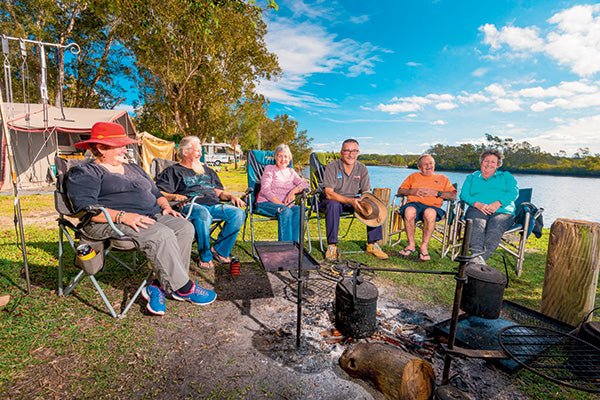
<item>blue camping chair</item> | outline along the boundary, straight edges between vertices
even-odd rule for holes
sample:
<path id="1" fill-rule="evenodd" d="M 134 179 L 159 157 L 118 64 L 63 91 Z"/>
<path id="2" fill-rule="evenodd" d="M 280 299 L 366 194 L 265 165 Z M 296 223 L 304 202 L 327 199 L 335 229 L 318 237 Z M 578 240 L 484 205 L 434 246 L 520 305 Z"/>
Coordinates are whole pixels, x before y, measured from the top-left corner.
<path id="1" fill-rule="evenodd" d="M 248 187 L 246 191 L 247 197 L 247 206 L 246 211 L 247 219 L 244 225 L 242 237 L 246 242 L 246 223 L 250 223 L 251 249 L 253 257 L 257 258 L 255 247 L 255 239 L 254 222 L 277 221 L 276 217 L 261 215 L 256 208 L 256 202 L 259 191 L 260 193 L 262 175 L 266 166 L 275 164 L 274 152 L 270 150 L 250 150 L 247 154 L 247 177 Z M 310 253 L 312 249 L 309 230 L 305 229 L 308 241 L 308 252 Z M 293 166 L 291 161 L 289 167 Z M 304 222 L 306 224 L 306 217 Z"/>
<path id="2" fill-rule="evenodd" d="M 515 272 L 517 276 L 521 276 L 525 254 L 525 245 L 529 235 L 533 232 L 536 237 L 540 237 L 543 225 L 542 214 L 545 209 L 537 207 L 531 203 L 533 188 L 524 188 L 519 190 L 519 194 L 515 202 L 516 213 L 515 222 L 511 228 L 504 233 L 499 248 L 501 248 L 516 258 Z M 455 217 L 451 231 L 451 258 L 454 260 L 460 252 L 464 231 L 465 222 L 464 218 L 467 206 L 463 201 L 456 202 Z"/>

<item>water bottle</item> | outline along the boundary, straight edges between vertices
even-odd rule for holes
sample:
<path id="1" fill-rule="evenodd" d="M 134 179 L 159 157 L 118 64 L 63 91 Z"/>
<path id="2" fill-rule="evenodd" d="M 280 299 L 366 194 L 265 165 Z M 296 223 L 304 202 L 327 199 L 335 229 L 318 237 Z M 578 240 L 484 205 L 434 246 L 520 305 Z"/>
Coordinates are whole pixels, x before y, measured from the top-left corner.
<path id="1" fill-rule="evenodd" d="M 232 277 L 236 277 L 240 275 L 241 264 L 239 258 L 235 257 L 231 257 L 230 266 L 230 273 Z"/>

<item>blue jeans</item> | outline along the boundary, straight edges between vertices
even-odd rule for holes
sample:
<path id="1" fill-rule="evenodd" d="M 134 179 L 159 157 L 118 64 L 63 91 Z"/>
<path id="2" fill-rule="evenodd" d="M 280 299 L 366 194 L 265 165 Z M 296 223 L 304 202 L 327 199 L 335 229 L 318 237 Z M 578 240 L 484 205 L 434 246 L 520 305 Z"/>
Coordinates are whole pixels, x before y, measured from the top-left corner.
<path id="1" fill-rule="evenodd" d="M 300 207 L 296 205 L 287 208 L 285 205 L 271 202 L 261 202 L 257 204 L 257 212 L 260 214 L 271 217 L 277 217 L 278 221 L 278 241 L 299 241 L 299 231 Z"/>
<path id="2" fill-rule="evenodd" d="M 206 262 L 212 260 L 212 254 L 210 248 L 210 228 L 214 218 L 223 220 L 224 224 L 213 246 L 216 252 L 223 257 L 229 257 L 236 240 L 239 232 L 245 221 L 245 211 L 232 205 L 226 204 L 207 205 L 193 204 L 193 209 L 188 219 L 194 225 L 199 254 L 201 261 Z M 188 204 L 183 207 L 182 214 L 186 215 L 192 205 Z"/>
<path id="3" fill-rule="evenodd" d="M 470 244 L 470 249 L 472 254 L 477 254 L 481 253 L 482 257 L 487 260 L 497 248 L 505 231 L 506 231 L 514 224 L 514 214 L 496 213 L 491 215 L 487 215 L 474 207 L 469 207 L 464 218 L 473 220 Z"/>

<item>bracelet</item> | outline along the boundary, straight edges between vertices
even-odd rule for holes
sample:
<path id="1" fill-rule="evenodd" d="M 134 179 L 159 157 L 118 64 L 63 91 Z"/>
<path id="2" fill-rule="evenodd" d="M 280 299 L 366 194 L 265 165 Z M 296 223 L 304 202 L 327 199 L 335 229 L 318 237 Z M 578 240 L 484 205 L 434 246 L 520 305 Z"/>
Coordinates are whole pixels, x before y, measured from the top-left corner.
<path id="1" fill-rule="evenodd" d="M 117 213 L 117 214 L 115 218 L 115 222 L 117 223 L 121 223 L 121 220 L 124 215 L 125 215 L 125 211 L 121 210 Z"/>

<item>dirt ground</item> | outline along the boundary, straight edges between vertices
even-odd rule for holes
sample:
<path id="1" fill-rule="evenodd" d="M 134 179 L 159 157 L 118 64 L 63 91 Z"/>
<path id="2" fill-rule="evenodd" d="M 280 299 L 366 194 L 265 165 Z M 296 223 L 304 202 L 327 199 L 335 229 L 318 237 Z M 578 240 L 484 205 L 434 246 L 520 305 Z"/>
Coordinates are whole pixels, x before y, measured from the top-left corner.
<path id="1" fill-rule="evenodd" d="M 218 270 L 214 278 L 215 288 L 220 296 L 217 302 L 207 307 L 202 319 L 181 319 L 174 330 L 174 326 L 163 326 L 156 331 L 157 352 L 164 355 L 159 367 L 160 377 L 151 387 L 135 389 L 135 397 L 168 399 L 185 398 L 363 399 L 384 399 L 383 395 L 365 381 L 351 378 L 339 367 L 338 360 L 344 349 L 353 344 L 346 341 L 334 343 L 324 334 L 332 329 L 334 324 L 333 306 L 336 282 L 327 274 L 311 273 L 303 304 L 301 347 L 296 349 L 296 281 L 288 272 L 266 273 L 259 267 L 242 266 L 242 276 L 233 279 L 225 270 Z M 397 290 L 381 280 L 374 279 L 379 290 L 378 311 L 380 329 L 393 327 L 396 332 L 401 331 L 409 344 L 423 341 L 422 346 L 408 346 L 432 363 L 436 371 L 436 382 L 440 384 L 443 358 L 428 340 L 426 328 L 449 317 L 449 310 L 402 299 Z M 475 399 L 526 399 L 515 387 L 513 378 L 503 372 L 481 361 L 455 359 L 452 365 L 451 383 Z M 363 339 L 359 341 L 380 341 L 376 333 L 375 338 Z"/>
<path id="2" fill-rule="evenodd" d="M 212 283 L 219 296 L 216 302 L 203 309 L 202 318 L 182 317 L 157 323 L 154 337 L 148 338 L 154 348 L 147 356 L 157 358 L 157 367 L 141 379 L 126 374 L 115 385 L 130 398 L 177 399 L 298 399 L 307 400 L 384 399 L 383 395 L 366 381 L 352 378 L 340 368 L 338 361 L 344 350 L 355 343 L 380 341 L 391 332 L 397 333 L 394 339 L 407 349 L 431 362 L 436 372 L 436 383 L 440 385 L 444 358 L 429 338 L 432 325 L 449 318 L 451 309 L 410 300 L 410 293 L 404 293 L 384 280 L 374 276 L 372 281 L 378 288 L 378 331 L 372 338 L 355 341 L 336 341 L 327 335 L 334 326 L 335 277 L 328 272 L 311 271 L 303 302 L 301 346 L 296 348 L 297 283 L 289 272 L 266 273 L 257 263 L 244 263 L 241 276 L 232 279 L 225 267 L 204 274 L 205 280 Z M 454 358 L 451 371 L 451 385 L 458 388 L 472 399 L 527 399 L 517 388 L 514 378 L 484 361 Z M 54 226 L 55 213 L 27 217 L 24 223 Z M 54 360 L 56 370 L 75 368 L 79 360 Z M 62 386 L 60 374 L 51 374 L 47 378 L 57 375 L 51 385 Z M 25 388 L 29 379 L 24 379 L 12 389 Z"/>

